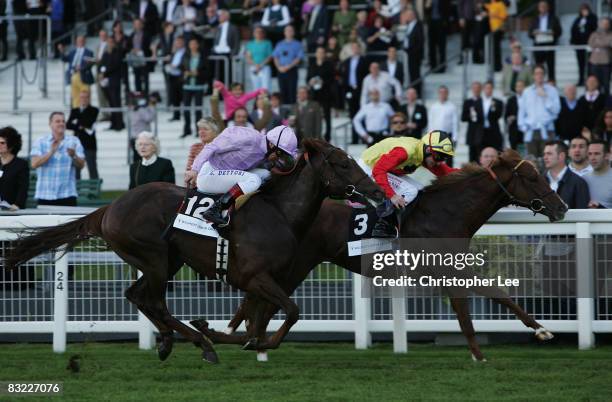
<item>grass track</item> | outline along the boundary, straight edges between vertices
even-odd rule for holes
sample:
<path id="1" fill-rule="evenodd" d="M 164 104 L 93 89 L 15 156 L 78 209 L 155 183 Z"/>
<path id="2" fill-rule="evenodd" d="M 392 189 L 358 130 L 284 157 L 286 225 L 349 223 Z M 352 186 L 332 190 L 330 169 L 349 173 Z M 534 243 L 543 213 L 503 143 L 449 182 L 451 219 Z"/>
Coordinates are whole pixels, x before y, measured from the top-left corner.
<path id="1" fill-rule="evenodd" d="M 612 400 L 612 345 L 589 351 L 579 351 L 574 347 L 523 345 L 483 347 L 488 363 L 473 363 L 466 348 L 423 345 L 411 345 L 407 355 L 394 355 L 389 344 L 376 345 L 370 350 L 356 351 L 351 344 L 311 343 L 285 343 L 278 351 L 271 351 L 269 363 L 256 363 L 253 353 L 229 346 L 217 346 L 221 364 L 213 366 L 200 360 L 199 351 L 189 344 L 179 342 L 167 362 L 159 362 L 155 351 L 140 351 L 134 343 L 88 343 L 69 345 L 67 354 L 55 355 L 48 344 L 0 345 L 0 381 L 63 381 L 65 394 L 61 397 L 20 397 L 8 399 L 0 394 L 0 400 L 141 401 L 314 401 L 322 401 L 469 400 Z M 82 356 L 81 373 L 73 374 L 65 369 L 69 356 L 77 353 Z"/>

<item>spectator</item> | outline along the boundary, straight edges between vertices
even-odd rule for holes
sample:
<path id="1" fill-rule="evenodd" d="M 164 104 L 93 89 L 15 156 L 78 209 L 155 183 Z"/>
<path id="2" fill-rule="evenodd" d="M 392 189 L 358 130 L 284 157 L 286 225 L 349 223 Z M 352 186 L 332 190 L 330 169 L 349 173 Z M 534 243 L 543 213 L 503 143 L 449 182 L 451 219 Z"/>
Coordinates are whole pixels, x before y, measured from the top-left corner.
<path id="1" fill-rule="evenodd" d="M 94 60 L 94 53 L 89 49 L 85 48 L 85 36 L 78 36 L 76 40 L 76 47 L 68 55 L 61 57 L 68 65 L 65 75 L 65 82 L 71 86 L 71 103 L 73 108 L 79 106 L 79 99 L 81 91 L 85 90 L 89 91 L 89 86 L 94 83 L 93 75 L 91 69 Z M 64 44 L 58 44 L 59 48 L 62 53 L 64 52 Z"/>
<path id="2" fill-rule="evenodd" d="M 0 128 L 0 158 L 2 175 L 0 177 L 0 200 L 10 204 L 10 210 L 22 209 L 26 207 L 26 203 L 29 184 L 29 167 L 27 161 L 17 157 L 22 145 L 21 136 L 12 126 Z"/>
<path id="3" fill-rule="evenodd" d="M 609 143 L 612 142 L 612 108 L 607 108 L 602 111 L 598 117 L 593 131 L 593 135 L 594 139 L 602 140 Z"/>
<path id="4" fill-rule="evenodd" d="M 511 148 L 515 150 L 518 150 L 518 145 L 523 143 L 523 132 L 518 127 L 518 100 L 524 91 L 525 85 L 524 81 L 520 80 L 517 80 L 515 86 L 516 93 L 511 96 L 507 101 L 505 109 L 505 116 L 504 116 L 508 131 L 508 135 Z"/>
<path id="5" fill-rule="evenodd" d="M 579 100 L 580 107 L 583 112 L 583 118 L 582 125 L 592 130 L 606 103 L 606 95 L 600 92 L 599 87 L 599 82 L 596 76 L 590 75 L 586 81 L 586 92 Z"/>
<path id="6" fill-rule="evenodd" d="M 285 39 L 277 43 L 273 53 L 274 63 L 279 73 L 278 76 L 279 87 L 283 101 L 288 104 L 294 104 L 296 100 L 296 95 L 298 79 L 298 67 L 304 56 L 303 49 L 301 43 L 294 39 L 295 32 L 293 26 L 287 25 L 284 31 Z"/>
<path id="7" fill-rule="evenodd" d="M 333 99 L 331 89 L 334 83 L 334 68 L 331 62 L 326 60 L 325 49 L 322 47 L 318 47 L 315 54 L 315 60 L 309 64 L 306 80 L 311 93 L 313 94 L 312 99 L 321 106 L 324 114 L 326 129 L 324 139 L 329 142 L 331 138 L 331 108 Z"/>
<path id="8" fill-rule="evenodd" d="M 254 26 L 260 24 L 263 16 L 263 14 L 269 0 L 244 0 L 243 5 L 243 15 L 250 16 L 249 26 Z"/>
<path id="9" fill-rule="evenodd" d="M 80 95 L 80 104 L 78 108 L 73 108 L 70 113 L 66 126 L 67 130 L 72 130 L 74 134 L 79 140 L 84 150 L 85 159 L 90 179 L 98 179 L 97 162 L 96 155 L 97 149 L 95 125 L 99 113 L 99 109 L 90 105 L 90 91 L 83 90 Z M 77 180 L 81 178 L 80 170 L 76 170 L 76 176 Z"/>
<path id="10" fill-rule="evenodd" d="M 483 137 L 481 147 L 492 147 L 501 152 L 503 148 L 503 140 L 499 124 L 499 120 L 503 115 L 504 103 L 499 99 L 493 97 L 493 81 L 488 81 L 484 84 L 483 91 L 484 95 L 482 99 L 484 121 L 483 122 Z"/>
<path id="11" fill-rule="evenodd" d="M 324 44 L 328 35 L 330 22 L 329 21 L 329 14 L 327 8 L 323 2 L 323 0 L 311 0 L 311 4 L 314 6 L 308 17 L 305 26 L 306 27 L 305 34 L 308 53 L 314 53 L 317 47 L 326 45 Z"/>
<path id="12" fill-rule="evenodd" d="M 194 161 L 197 156 L 207 144 L 213 141 L 220 132 L 218 127 L 214 119 L 210 117 L 200 119 L 197 124 L 198 130 L 198 134 L 200 141 L 191 145 L 189 150 L 186 168 L 186 172 L 190 172 L 192 165 Z"/>
<path id="13" fill-rule="evenodd" d="M 240 34 L 237 27 L 230 23 L 230 16 L 229 11 L 224 9 L 218 11 L 219 25 L 217 29 L 213 43 L 213 55 L 218 56 L 222 56 L 224 60 L 215 62 L 215 77 L 220 77 L 220 81 L 228 83 L 232 76 L 232 68 L 231 57 L 236 56 L 240 50 L 241 42 Z M 225 76 L 226 71 L 224 66 L 228 66 L 227 71 L 228 76 Z"/>
<path id="14" fill-rule="evenodd" d="M 202 45 L 202 49 L 205 54 L 209 54 L 213 52 L 212 51 L 214 41 L 219 23 L 218 10 L 216 6 L 209 5 L 206 9 L 204 15 L 200 21 L 201 25 L 197 27 L 198 32 L 203 38 Z"/>
<path id="15" fill-rule="evenodd" d="M 587 208 L 589 201 L 589 190 L 587 184 L 584 179 L 572 172 L 566 165 L 567 153 L 567 146 L 561 141 L 548 141 L 545 145 L 543 155 L 544 165 L 547 171 L 545 177 L 550 186 L 568 206 L 571 209 L 582 209 Z"/>
<path id="16" fill-rule="evenodd" d="M 483 140 L 484 132 L 484 112 L 483 101 L 481 97 L 482 91 L 482 84 L 476 81 L 471 84 L 472 97 L 465 100 L 463 104 L 461 120 L 468 123 L 467 130 L 466 143 L 469 147 L 469 161 L 476 161 L 481 148 L 481 144 Z"/>
<path id="17" fill-rule="evenodd" d="M 332 25 L 332 33 L 338 40 L 338 45 L 341 47 L 348 43 L 350 34 L 357 21 L 357 16 L 355 11 L 350 9 L 350 4 L 348 0 L 340 0 L 339 5 L 339 9 L 334 13 Z"/>
<path id="18" fill-rule="evenodd" d="M 589 162 L 593 169 L 593 171 L 585 175 L 584 178 L 588 185 L 590 196 L 590 200 L 588 204 L 588 208 L 612 208 L 612 169 L 610 166 L 610 156 L 608 144 L 600 140 L 593 140 L 588 147 L 588 156 Z"/>
<path id="19" fill-rule="evenodd" d="M 24 42 L 28 41 L 28 51 L 30 60 L 36 60 L 35 43 L 38 39 L 31 31 L 29 26 L 30 22 L 26 20 L 14 20 L 14 26 L 17 38 L 16 48 L 17 54 L 17 60 L 21 61 L 25 59 Z M 27 0 L 12 0 L 13 11 L 13 15 L 18 16 L 25 16 L 28 12 Z"/>
<path id="20" fill-rule="evenodd" d="M 381 101 L 379 90 L 373 87 L 369 93 L 369 101 L 363 105 L 353 119 L 353 126 L 359 135 L 366 144 L 371 145 L 381 141 L 389 136 L 389 119 L 395 113 L 389 104 Z M 362 122 L 365 120 L 365 128 Z"/>
<path id="21" fill-rule="evenodd" d="M 369 36 L 370 32 L 370 26 L 367 25 L 367 12 L 364 10 L 357 12 L 357 22 L 355 26 L 355 31 L 356 29 L 357 36 L 361 42 L 365 45 Z"/>
<path id="22" fill-rule="evenodd" d="M 106 108 L 110 106 L 104 90 L 100 84 L 100 69 L 103 56 L 106 50 L 108 35 L 107 31 L 103 30 L 99 30 L 99 42 L 98 46 L 96 50 L 95 59 L 97 68 L 96 83 L 96 91 L 100 108 Z M 110 114 L 104 111 L 100 116 L 100 121 L 110 121 Z"/>
<path id="23" fill-rule="evenodd" d="M 248 42 L 246 46 L 246 60 L 249 66 L 250 77 L 253 88 L 258 89 L 262 88 L 268 91 L 271 89 L 271 68 L 270 63 L 272 59 L 272 54 L 273 50 L 271 42 L 265 38 L 265 31 L 260 27 L 256 27 L 254 30 L 254 39 Z"/>
<path id="24" fill-rule="evenodd" d="M 589 37 L 588 44 L 592 49 L 589 60 L 591 74 L 597 77 L 600 87 L 599 89 L 605 94 L 609 94 L 610 74 L 610 66 L 611 60 L 610 53 L 612 49 L 612 32 L 610 32 L 610 20 L 606 17 L 600 19 L 599 24 L 599 28 Z"/>
<path id="25" fill-rule="evenodd" d="M 538 17 L 533 20 L 529 30 L 529 35 L 533 40 L 534 46 L 547 46 L 556 45 L 558 40 L 562 33 L 562 29 L 558 18 L 550 12 L 550 7 L 547 1 L 543 0 L 538 2 Z M 536 51 L 534 54 L 535 64 L 541 64 L 546 63 L 550 81 L 555 81 L 555 51 Z"/>
<path id="26" fill-rule="evenodd" d="M 372 89 L 376 89 L 380 97 L 381 102 L 388 103 L 395 109 L 399 107 L 399 101 L 402 91 L 400 83 L 386 72 L 380 71 L 380 67 L 378 63 L 375 62 L 370 64 L 369 69 L 370 73 L 364 79 L 361 92 L 361 99 L 360 103 L 362 107 L 366 104 L 368 100 L 367 97 Z"/>
<path id="27" fill-rule="evenodd" d="M 164 70 L 167 80 L 169 105 L 173 108 L 171 121 L 176 121 L 180 120 L 180 108 L 183 95 L 183 74 L 182 70 L 183 62 L 183 58 L 186 53 L 185 42 L 183 37 L 179 35 L 175 38 L 171 53 L 169 56 L 168 61 L 164 66 Z"/>
<path id="28" fill-rule="evenodd" d="M 476 0 L 457 0 L 457 9 L 459 21 L 459 26 L 461 33 L 461 51 L 472 48 L 472 44 L 474 33 L 474 29 L 476 13 Z M 459 64 L 464 62 L 462 54 Z"/>
<path id="29" fill-rule="evenodd" d="M 283 125 L 283 122 L 280 116 L 272 111 L 270 102 L 268 101 L 268 97 L 266 93 L 262 93 L 257 97 L 254 110 L 250 113 L 249 118 L 250 122 L 255 122 L 254 126 L 260 127 L 261 125 L 257 122 L 262 121 L 269 120 L 267 125 L 262 129 L 268 131 L 280 125 Z M 271 115 L 269 117 L 265 114 L 269 113 Z"/>
<path id="30" fill-rule="evenodd" d="M 441 84 L 438 89 L 438 101 L 432 104 L 428 111 L 429 121 L 428 131 L 438 130 L 448 132 L 455 143 L 458 135 L 458 115 L 456 107 L 452 102 L 448 101 L 449 91 L 447 87 Z"/>
<path id="31" fill-rule="evenodd" d="M 488 14 L 489 27 L 490 31 L 493 36 L 493 45 L 494 71 L 502 71 L 501 42 L 504 34 L 503 27 L 508 16 L 506 5 L 502 0 L 491 0 L 491 2 L 483 4 Z"/>
<path id="32" fill-rule="evenodd" d="M 123 82 L 125 97 L 127 98 L 130 92 L 129 68 L 127 62 L 124 61 L 127 57 L 129 47 L 128 40 L 124 33 L 120 22 L 118 20 L 113 27 L 113 32 L 114 42 L 116 46 L 119 50 L 121 57 L 120 61 L 121 69 L 121 81 Z"/>
<path id="33" fill-rule="evenodd" d="M 430 66 L 435 72 L 442 73 L 446 71 L 446 51 L 447 23 L 450 18 L 450 11 L 451 7 L 450 0 L 438 0 L 436 1 L 427 1 L 425 5 L 425 11 L 427 19 L 428 33 L 429 58 Z"/>
<path id="34" fill-rule="evenodd" d="M 424 43 L 425 41 L 422 23 L 418 20 L 414 11 L 410 9 L 402 12 L 400 16 L 400 24 L 397 31 L 397 39 L 402 48 L 406 52 L 408 63 L 409 81 L 415 88 L 420 96 L 421 94 L 421 83 L 413 83 L 421 78 L 420 70 L 424 53 Z"/>
<path id="35" fill-rule="evenodd" d="M 295 131 L 299 141 L 308 138 L 322 139 L 322 130 L 323 112 L 319 104 L 315 101 L 309 100 L 308 87 L 302 86 L 298 89 L 297 102 L 293 107 L 292 114 L 295 118 L 294 127 L 295 125 Z"/>
<path id="36" fill-rule="evenodd" d="M 136 141 L 136 148 L 140 158 L 134 161 L 130 166 L 129 172 L 130 178 L 129 189 L 132 189 L 140 185 L 155 182 L 162 182 L 175 183 L 175 172 L 171 160 L 159 157 L 160 150 L 159 139 L 149 132 L 145 131 L 138 134 Z"/>
<path id="37" fill-rule="evenodd" d="M 225 120 L 231 120 L 236 109 L 241 108 L 245 108 L 247 104 L 250 100 L 256 98 L 261 93 L 265 92 L 265 89 L 259 89 L 248 93 L 244 93 L 244 89 L 241 83 L 233 83 L 231 86 L 231 91 L 227 90 L 224 84 L 220 81 L 214 81 L 213 88 L 219 91 L 223 98 L 225 106 Z"/>
<path id="38" fill-rule="evenodd" d="M 371 61 L 383 61 L 385 57 L 380 55 L 381 52 L 385 52 L 387 48 L 393 44 L 394 38 L 393 32 L 385 27 L 383 16 L 377 15 L 374 20 L 374 25 L 369 30 L 368 36 L 366 40 L 368 53 L 370 53 L 369 57 Z"/>
<path id="39" fill-rule="evenodd" d="M 407 131 L 406 135 L 420 139 L 423 135 L 423 132 L 427 126 L 428 122 L 427 115 L 427 109 L 418 99 L 418 95 L 415 88 L 409 88 L 406 92 L 407 105 L 402 110 L 407 118 Z"/>
<path id="40" fill-rule="evenodd" d="M 289 9 L 287 6 L 282 4 L 280 0 L 272 0 L 270 5 L 264 10 L 263 16 L 261 22 L 262 27 L 266 30 L 267 35 L 274 45 L 282 39 L 285 29 L 291 23 L 291 19 Z"/>
<path id="41" fill-rule="evenodd" d="M 575 45 L 587 45 L 588 42 L 591 35 L 597 28 L 597 17 L 591 10 L 590 4 L 585 2 L 581 4 L 578 15 L 574 21 L 571 28 L 571 35 L 570 44 Z M 579 80 L 577 84 L 579 86 L 583 86 L 585 78 L 586 54 L 586 50 L 575 50 L 579 71 Z"/>
<path id="42" fill-rule="evenodd" d="M 543 66 L 535 66 L 533 74 L 533 84 L 525 89 L 524 93 L 519 99 L 518 127 L 524 134 L 524 141 L 526 144 L 528 153 L 538 157 L 542 156 L 543 147 L 545 142 L 554 138 L 554 123 L 560 111 L 560 98 L 557 90 L 554 86 L 547 84 L 544 80 L 545 74 Z"/>
<path id="43" fill-rule="evenodd" d="M 156 102 L 153 98 L 149 99 L 141 93 L 133 93 L 130 97 L 130 101 L 129 105 L 130 111 L 130 143 L 132 151 L 132 160 L 134 161 L 140 158 L 136 145 L 136 140 L 139 134 L 144 131 L 150 132 L 152 128 L 152 124 L 155 119 L 156 112 L 155 107 Z"/>
<path id="44" fill-rule="evenodd" d="M 569 152 L 570 162 L 568 166 L 571 171 L 581 177 L 584 177 L 584 175 L 593 171 L 593 167 L 590 165 L 587 157 L 588 143 L 587 139 L 581 136 L 578 136 L 571 139 Z"/>
<path id="45" fill-rule="evenodd" d="M 136 91 L 148 94 L 149 90 L 149 73 L 151 69 L 150 62 L 145 61 L 144 58 L 149 58 L 152 56 L 151 51 L 151 42 L 152 38 L 144 29 L 143 22 L 139 19 L 135 19 L 133 22 L 133 27 L 134 31 L 127 41 L 128 62 L 133 69 L 134 75 L 134 82 Z"/>
<path id="46" fill-rule="evenodd" d="M 479 158 L 478 162 L 480 166 L 485 167 L 489 167 L 498 157 L 498 150 L 492 147 L 484 147 L 480 152 Z"/>
<path id="47" fill-rule="evenodd" d="M 176 27 L 180 35 L 181 33 L 187 42 L 191 39 L 192 35 L 193 36 L 197 18 L 197 10 L 192 4 L 192 0 L 182 0 L 180 5 L 175 8 L 173 15 L 173 23 Z"/>
<path id="48" fill-rule="evenodd" d="M 482 2 L 483 1 L 476 1 L 476 13 L 474 27 L 472 53 L 472 59 L 473 63 L 480 64 L 484 64 L 484 55 L 485 39 L 490 31 L 489 20 L 487 11 Z"/>
<path id="49" fill-rule="evenodd" d="M 259 131 L 263 130 L 269 123 L 272 116 L 271 108 L 269 108 L 264 103 L 264 111 L 261 118 L 253 123 L 249 122 L 249 115 L 247 109 L 243 107 L 238 107 L 234 112 L 231 120 L 225 122 L 220 113 L 219 108 L 219 89 L 214 89 L 211 98 L 210 96 L 211 113 L 212 117 L 216 122 L 221 132 L 227 127 L 238 126 L 253 128 Z"/>
<path id="50" fill-rule="evenodd" d="M 143 22 L 143 26 L 144 30 L 149 37 L 152 38 L 158 34 L 160 26 L 160 19 L 158 9 L 152 0 L 140 0 L 139 2 L 134 4 L 136 7 L 133 11 L 133 15 L 134 15 Z"/>
<path id="51" fill-rule="evenodd" d="M 123 66 L 123 56 L 120 48 L 116 46 L 114 37 L 108 37 L 106 49 L 102 57 L 99 72 L 99 82 L 105 93 L 111 108 L 121 108 L 121 82 Z M 113 111 L 111 114 L 111 130 L 120 131 L 125 128 L 121 111 Z"/>
<path id="52" fill-rule="evenodd" d="M 40 205 L 76 206 L 77 195 L 76 184 L 76 169 L 82 169 L 85 164 L 83 147 L 76 136 L 65 136 L 65 120 L 63 112 L 52 112 L 49 119 L 51 133 L 40 138 L 34 142 L 30 155 L 32 168 L 37 170 L 37 177 L 35 197 Z"/>
<path id="53" fill-rule="evenodd" d="M 271 94 L 270 98 L 270 102 L 271 108 L 272 113 L 277 115 L 282 119 L 282 124 L 286 125 L 290 112 L 289 108 L 283 104 L 280 93 L 276 92 Z"/>
<path id="54" fill-rule="evenodd" d="M 404 83 L 404 67 L 402 63 L 397 60 L 397 50 L 395 46 L 390 46 L 387 50 L 387 58 L 381 65 L 381 70 L 387 72 L 393 78 L 395 78 L 402 86 Z"/>
<path id="55" fill-rule="evenodd" d="M 181 3 L 179 0 L 164 0 L 162 5 L 161 16 L 161 22 L 163 27 L 165 23 L 170 24 L 174 26 L 176 22 L 174 18 L 175 12 L 178 7 Z"/>
<path id="56" fill-rule="evenodd" d="M 561 109 L 555 124 L 557 136 L 562 140 L 568 142 L 573 138 L 579 136 L 582 129 L 583 115 L 585 111 L 583 109 L 583 103 L 579 103 L 576 97 L 577 89 L 574 84 L 567 84 L 564 89 L 564 95 L 566 96 L 560 98 Z"/>
<path id="57" fill-rule="evenodd" d="M 407 126 L 407 116 L 402 112 L 396 112 L 391 116 L 390 129 L 390 135 L 388 136 L 395 137 L 404 137 L 409 136 L 409 130 Z"/>
<path id="58" fill-rule="evenodd" d="M 184 112 L 184 125 L 182 138 L 192 135 L 191 124 L 191 111 L 192 101 L 195 106 L 195 122 L 199 121 L 202 117 L 202 111 L 203 97 L 208 79 L 206 68 L 206 61 L 205 57 L 200 51 L 199 41 L 193 37 L 189 42 L 189 52 L 185 53 L 182 59 L 183 83 L 183 106 L 186 108 Z"/>
<path id="59" fill-rule="evenodd" d="M 155 57 L 162 57 L 164 60 L 164 64 L 166 64 L 173 52 L 173 49 L 175 38 L 179 36 L 176 32 L 175 27 L 172 23 L 164 22 L 162 25 L 162 32 L 157 43 L 151 46 L 152 51 Z"/>
<path id="60" fill-rule="evenodd" d="M 343 91 L 348 102 L 349 116 L 352 120 L 360 108 L 360 103 L 362 87 L 365 77 L 368 73 L 368 66 L 365 58 L 361 54 L 361 48 L 357 42 L 351 42 L 352 52 L 352 56 L 341 64 L 342 81 L 344 86 Z M 353 126 L 352 139 L 352 144 L 358 144 L 358 135 Z"/>
<path id="61" fill-rule="evenodd" d="M 353 56 L 353 43 L 357 43 L 360 49 L 360 54 L 363 55 L 365 54 L 367 48 L 365 42 L 361 40 L 357 34 L 357 29 L 352 29 L 349 38 L 349 42 L 344 45 L 340 51 L 339 58 L 341 64 L 349 58 Z"/>
<path id="62" fill-rule="evenodd" d="M 506 63 L 503 68 L 502 79 L 502 88 L 505 95 L 508 96 L 516 91 L 516 85 L 517 81 L 522 81 L 524 85 L 530 85 L 532 80 L 532 72 L 530 66 L 523 63 L 522 53 L 513 51 L 511 55 L 511 63 Z"/>
<path id="63" fill-rule="evenodd" d="M 389 23 L 383 15 L 384 14 L 383 9 L 382 0 L 373 0 L 371 3 L 372 5 L 370 10 L 367 15 L 366 25 L 370 28 L 374 26 L 376 18 L 379 17 L 383 18 L 383 21 L 386 27 L 390 27 Z"/>

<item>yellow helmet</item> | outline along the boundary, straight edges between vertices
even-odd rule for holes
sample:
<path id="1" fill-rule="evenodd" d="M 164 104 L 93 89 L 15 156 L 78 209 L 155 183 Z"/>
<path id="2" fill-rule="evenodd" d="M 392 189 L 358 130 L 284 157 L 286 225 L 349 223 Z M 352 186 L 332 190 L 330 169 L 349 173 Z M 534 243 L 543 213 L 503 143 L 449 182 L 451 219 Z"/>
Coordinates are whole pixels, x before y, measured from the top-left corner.
<path id="1" fill-rule="evenodd" d="M 437 152 L 445 154 L 449 156 L 454 156 L 454 150 L 452 141 L 450 136 L 447 132 L 439 130 L 432 130 L 423 136 L 421 140 L 425 146 L 429 146 L 433 152 Z"/>

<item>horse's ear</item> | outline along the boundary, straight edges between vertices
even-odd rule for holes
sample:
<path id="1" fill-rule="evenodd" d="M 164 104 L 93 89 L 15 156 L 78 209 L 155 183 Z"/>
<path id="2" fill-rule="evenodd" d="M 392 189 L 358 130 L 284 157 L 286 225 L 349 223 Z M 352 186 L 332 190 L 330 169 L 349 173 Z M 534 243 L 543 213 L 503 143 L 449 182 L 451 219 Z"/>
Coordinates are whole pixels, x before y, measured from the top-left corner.
<path id="1" fill-rule="evenodd" d="M 313 153 L 318 151 L 321 149 L 321 145 L 320 141 L 312 138 L 307 138 L 303 140 L 302 141 L 302 146 L 304 149 L 304 151 L 311 152 Z"/>
<path id="2" fill-rule="evenodd" d="M 509 148 L 504 151 L 500 154 L 498 158 L 499 164 L 506 166 L 512 167 L 516 165 L 517 162 L 521 160 L 521 157 L 519 153 L 515 150 Z"/>

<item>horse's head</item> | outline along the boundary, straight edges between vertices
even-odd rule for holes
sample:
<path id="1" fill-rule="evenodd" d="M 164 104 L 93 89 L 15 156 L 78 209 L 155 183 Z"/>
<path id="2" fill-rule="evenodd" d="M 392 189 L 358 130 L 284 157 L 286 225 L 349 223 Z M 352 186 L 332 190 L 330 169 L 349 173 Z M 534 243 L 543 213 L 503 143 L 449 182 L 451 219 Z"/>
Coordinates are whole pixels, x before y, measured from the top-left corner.
<path id="1" fill-rule="evenodd" d="M 499 157 L 497 161 L 487 168 L 489 172 L 509 198 L 509 203 L 527 208 L 536 213 L 540 213 L 548 217 L 551 222 L 562 220 L 568 208 L 562 199 L 550 187 L 544 177 L 540 175 L 536 167 L 530 162 L 522 159 L 516 151 L 509 149 L 502 153 Z"/>
<path id="2" fill-rule="evenodd" d="M 374 183 L 358 165 L 355 160 L 342 150 L 324 141 L 311 139 L 305 139 L 302 143 L 304 150 L 304 157 L 308 163 L 312 166 L 318 176 L 321 180 L 326 195 L 331 198 L 348 199 L 359 202 L 369 202 L 375 205 L 383 201 L 385 197 L 384 193 L 379 186 Z"/>

